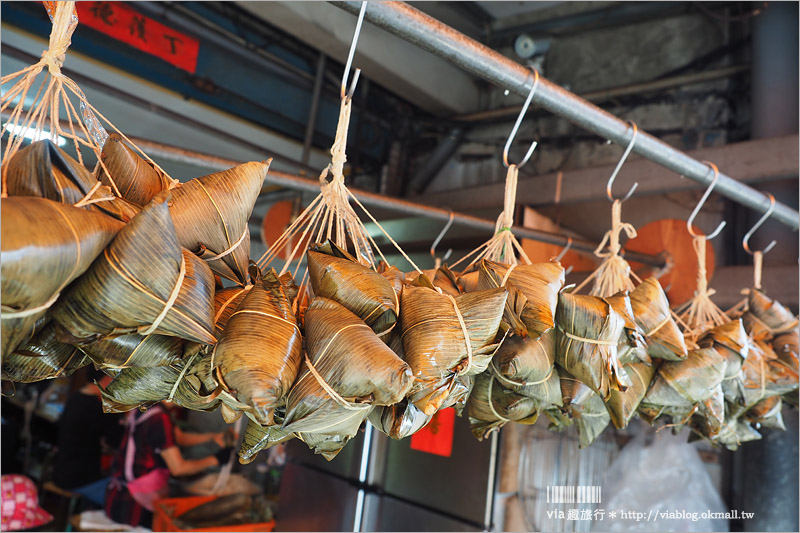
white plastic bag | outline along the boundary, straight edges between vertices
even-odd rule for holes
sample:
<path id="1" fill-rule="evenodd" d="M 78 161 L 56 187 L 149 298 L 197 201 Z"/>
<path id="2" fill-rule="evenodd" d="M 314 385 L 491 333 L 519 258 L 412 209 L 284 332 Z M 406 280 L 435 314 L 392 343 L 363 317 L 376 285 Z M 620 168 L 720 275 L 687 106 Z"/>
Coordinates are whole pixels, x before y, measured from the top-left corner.
<path id="1" fill-rule="evenodd" d="M 598 506 L 605 510 L 604 519 L 593 522 L 593 531 L 634 532 L 673 532 L 729 531 L 728 520 L 724 517 L 727 510 L 694 446 L 686 442 L 686 434 L 674 435 L 668 430 L 656 432 L 641 425 L 642 430 L 622 450 L 607 472 L 602 489 L 602 504 Z"/>

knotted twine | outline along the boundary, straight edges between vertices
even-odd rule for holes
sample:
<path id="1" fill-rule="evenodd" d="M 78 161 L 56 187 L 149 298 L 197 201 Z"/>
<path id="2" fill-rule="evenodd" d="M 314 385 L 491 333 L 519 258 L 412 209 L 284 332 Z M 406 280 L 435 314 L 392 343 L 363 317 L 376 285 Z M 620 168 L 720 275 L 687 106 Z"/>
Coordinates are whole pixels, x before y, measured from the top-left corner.
<path id="1" fill-rule="evenodd" d="M 622 223 L 621 218 L 621 207 L 623 202 L 619 199 L 615 199 L 612 205 L 612 228 L 604 235 L 603 239 L 595 250 L 593 255 L 604 259 L 599 267 L 576 288 L 576 292 L 584 287 L 590 280 L 594 279 L 594 284 L 590 294 L 594 296 L 607 297 L 624 290 L 633 290 L 635 287 L 631 278 L 631 269 L 629 264 L 620 254 L 621 248 L 620 235 L 624 232 L 630 240 L 638 235 L 635 228 L 631 223 Z M 607 246 L 607 251 L 603 251 Z"/>
<path id="2" fill-rule="evenodd" d="M 697 287 L 693 297 L 685 306 L 685 310 L 678 316 L 688 329 L 684 334 L 694 342 L 706 329 L 727 323 L 731 319 L 710 299 L 717 291 L 708 287 L 706 261 L 706 235 L 693 236 L 693 247 L 696 254 L 698 264 L 697 281 Z"/>
<path id="3" fill-rule="evenodd" d="M 499 262 L 514 267 L 519 263 L 515 252 L 518 252 L 520 261 L 527 265 L 532 263 L 519 242 L 513 234 L 511 230 L 514 224 L 514 214 L 519 170 L 516 164 L 509 164 L 507 172 L 504 196 L 504 207 L 496 222 L 494 235 L 488 240 L 456 263 L 452 265 L 454 267 L 474 255 L 472 261 L 466 266 L 465 271 L 483 259 Z"/>
<path id="4" fill-rule="evenodd" d="M 179 183 L 166 173 L 95 108 L 91 105 L 78 85 L 61 71 L 78 19 L 74 1 L 44 2 L 52 24 L 48 47 L 38 62 L 19 71 L 0 78 L 0 85 L 16 80 L 11 88 L 0 97 L 0 112 L 4 111 L 16 100 L 9 120 L 2 127 L 3 134 L 8 133 L 8 139 L 2 161 L 7 162 L 20 148 L 27 134 L 36 140 L 45 138 L 48 134 L 44 133 L 45 122 L 49 122 L 49 135 L 56 143 L 59 138 L 71 139 L 80 164 L 85 165 L 80 146 L 85 146 L 95 153 L 98 164 L 109 178 L 114 194 L 122 196 L 99 155 L 108 135 L 100 119 L 115 131 L 149 162 L 168 177 L 171 189 Z M 35 93 L 31 107 L 25 112 L 24 105 L 38 76 L 47 68 L 44 78 Z M 7 197 L 7 165 L 2 166 L 2 197 Z M 66 110 L 67 130 L 62 129 L 60 118 L 61 106 Z M 78 99 L 80 112 L 76 110 L 69 96 L 69 92 Z M 93 189 L 82 201 L 88 199 L 97 189 Z"/>
<path id="5" fill-rule="evenodd" d="M 344 250 L 348 249 L 348 239 L 353 245 L 356 259 L 364 265 L 376 270 L 375 257 L 373 251 L 377 251 L 383 261 L 388 264 L 387 259 L 368 232 L 350 204 L 352 199 L 418 273 L 423 273 L 397 243 L 344 184 L 344 165 L 346 161 L 346 146 L 352 106 L 352 97 L 342 96 L 335 138 L 331 148 L 331 162 L 324 168 L 319 177 L 320 193 L 269 248 L 265 254 L 257 261 L 257 265 L 263 270 L 293 242 L 297 242 L 289 253 L 279 273 L 279 277 L 290 270 L 292 261 L 298 260 L 292 276 L 297 280 L 302 264 L 302 256 L 304 252 L 299 249 L 311 239 L 316 243 L 328 239 Z M 307 287 L 308 273 L 307 267 L 299 284 L 301 295 Z"/>

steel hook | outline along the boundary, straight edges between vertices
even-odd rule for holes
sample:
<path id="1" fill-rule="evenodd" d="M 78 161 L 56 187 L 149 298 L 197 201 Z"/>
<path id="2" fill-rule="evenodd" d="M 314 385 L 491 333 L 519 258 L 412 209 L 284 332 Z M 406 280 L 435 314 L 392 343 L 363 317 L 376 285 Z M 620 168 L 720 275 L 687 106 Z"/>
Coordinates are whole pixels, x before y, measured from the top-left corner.
<path id="1" fill-rule="evenodd" d="M 567 236 L 567 244 L 555 258 L 555 261 L 560 262 L 571 247 L 573 243 L 573 240 L 571 236 Z"/>
<path id="2" fill-rule="evenodd" d="M 770 205 L 768 209 L 765 213 L 745 235 L 742 241 L 742 245 L 745 251 L 750 255 L 754 255 L 754 251 L 750 249 L 749 241 L 752 236 L 763 224 L 770 216 L 774 210 L 776 203 L 774 195 L 770 193 L 767 193 L 770 199 Z M 762 251 L 762 255 L 768 253 L 777 244 L 777 240 L 772 240 L 768 246 Z"/>
<path id="3" fill-rule="evenodd" d="M 534 73 L 534 82 L 530 91 L 518 116 L 514 126 L 508 138 L 503 151 L 503 162 L 506 167 L 510 166 L 508 159 L 508 153 L 511 145 L 518 131 L 520 125 L 528 109 L 539 83 L 539 75 L 538 70 L 533 67 L 531 67 Z M 519 169 L 527 163 L 535 149 L 538 143 L 533 141 L 523 160 L 515 166 Z"/>
<path id="4" fill-rule="evenodd" d="M 707 161 L 702 161 L 710 166 L 714 173 L 714 177 L 712 181 L 701 198 L 699 202 L 690 215 L 687 221 L 687 231 L 694 237 L 702 236 L 695 233 L 692 227 L 694 220 L 715 186 L 719 178 L 719 172 L 718 168 L 714 163 Z M 706 236 L 706 240 L 710 240 L 716 237 L 726 225 L 726 221 L 722 221 L 712 233 Z"/>
<path id="5" fill-rule="evenodd" d="M 357 42 L 361 29 L 366 9 L 367 2 L 363 0 L 361 7 L 349 53 L 344 72 L 341 85 L 341 99 L 351 99 L 354 93 L 355 88 L 360 75 L 360 69 L 356 69 L 350 88 L 347 91 L 347 85 L 351 66 Z"/>
<path id="6" fill-rule="evenodd" d="M 444 227 L 436 238 L 433 242 L 430 249 L 430 254 L 433 259 L 436 260 L 436 255 L 435 250 L 438 245 L 453 223 L 455 214 L 452 209 L 448 208 L 450 212 L 450 216 L 448 221 Z M 452 253 L 452 247 L 446 253 L 442 260 L 446 262 Z"/>
<path id="7" fill-rule="evenodd" d="M 612 202 L 616 201 L 612 194 L 612 187 L 618 173 L 633 148 L 638 132 L 638 128 L 635 122 L 631 121 L 627 122 L 632 126 L 633 130 L 631 138 L 628 145 L 621 158 L 617 164 L 608 181 L 606 189 L 608 199 Z M 638 186 L 638 182 L 635 182 L 629 191 L 620 201 L 623 202 L 630 198 Z"/>

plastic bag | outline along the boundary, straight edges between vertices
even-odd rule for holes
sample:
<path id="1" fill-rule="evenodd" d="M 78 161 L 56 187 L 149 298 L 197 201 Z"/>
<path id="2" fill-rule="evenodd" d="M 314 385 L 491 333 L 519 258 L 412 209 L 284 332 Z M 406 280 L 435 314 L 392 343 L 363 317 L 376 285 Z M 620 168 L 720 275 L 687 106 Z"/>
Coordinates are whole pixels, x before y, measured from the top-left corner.
<path id="1" fill-rule="evenodd" d="M 654 434 L 652 430 L 639 426 L 644 430 L 639 432 L 634 439 L 625 446 L 607 472 L 602 489 L 602 507 L 605 511 L 604 519 L 593 522 L 593 530 L 618 532 L 673 531 L 695 532 L 708 531 L 729 531 L 729 526 L 725 514 L 726 508 L 694 446 L 686 443 L 686 434 L 674 435 L 669 431 L 661 431 Z"/>

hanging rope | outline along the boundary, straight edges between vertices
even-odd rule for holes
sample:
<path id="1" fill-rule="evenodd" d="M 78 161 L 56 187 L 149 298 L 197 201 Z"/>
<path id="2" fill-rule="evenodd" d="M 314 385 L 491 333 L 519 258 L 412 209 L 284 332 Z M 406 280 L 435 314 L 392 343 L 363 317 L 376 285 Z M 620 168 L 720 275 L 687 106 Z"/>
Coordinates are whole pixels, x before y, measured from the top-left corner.
<path id="1" fill-rule="evenodd" d="M 594 284 L 590 294 L 596 296 L 605 297 L 613 295 L 622 290 L 633 290 L 635 286 L 631 278 L 632 274 L 629 263 L 620 254 L 621 248 L 620 235 L 624 232 L 629 239 L 637 237 L 636 228 L 631 224 L 621 222 L 621 212 L 622 200 L 616 198 L 612 205 L 612 226 L 594 252 L 597 257 L 604 259 L 598 268 L 577 287 L 576 291 L 581 290 L 590 280 L 594 279 Z M 607 246 L 607 251 L 603 251 Z"/>
<path id="2" fill-rule="evenodd" d="M 91 105 L 77 84 L 61 72 L 71 40 L 72 35 L 78 23 L 78 19 L 74 1 L 44 2 L 53 25 L 48 46 L 37 63 L 0 79 L 1 84 L 14 83 L 0 98 L 0 112 L 4 112 L 13 104 L 8 121 L 3 125 L 2 134 L 8 136 L 3 156 L 2 179 L 2 197 L 7 197 L 7 162 L 21 147 L 26 137 L 31 137 L 35 140 L 49 138 L 57 143 L 61 138 L 73 142 L 79 164 L 87 166 L 80 147 L 86 147 L 94 153 L 100 166 L 108 177 L 114 192 L 117 196 L 122 196 L 100 157 L 100 153 L 108 135 L 103 123 L 115 131 L 143 157 L 170 180 L 171 188 L 179 183 L 170 177 L 125 135 L 120 132 L 95 108 Z M 44 77 L 33 95 L 31 106 L 26 111 L 25 107 L 39 76 L 44 72 Z M 62 128 L 60 120 L 62 113 L 66 115 L 67 129 Z M 78 98 L 80 113 L 76 109 L 70 97 Z"/>
<path id="3" fill-rule="evenodd" d="M 693 236 L 693 247 L 697 257 L 698 266 L 697 279 L 697 288 L 692 299 L 684 305 L 683 310 L 679 315 L 688 330 L 684 333 L 691 341 L 696 341 L 703 332 L 709 328 L 727 323 L 731 319 L 710 299 L 717 291 L 708 287 L 706 260 L 706 243 L 707 237 L 703 235 Z"/>
<path id="4" fill-rule="evenodd" d="M 532 263 L 519 242 L 511 231 L 514 223 L 514 213 L 519 169 L 516 165 L 512 164 L 508 166 L 505 185 L 504 202 L 504 207 L 496 222 L 494 235 L 487 241 L 472 252 L 451 266 L 455 267 L 472 256 L 472 259 L 464 269 L 465 271 L 483 259 L 494 261 L 513 266 L 518 264 L 517 254 L 519 254 L 519 260 L 526 265 Z"/>

